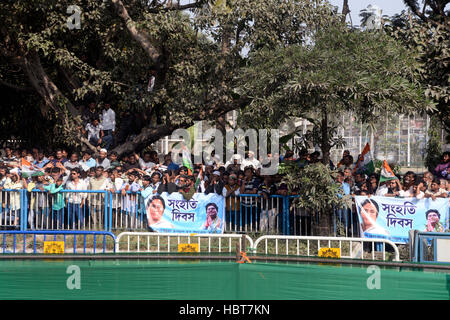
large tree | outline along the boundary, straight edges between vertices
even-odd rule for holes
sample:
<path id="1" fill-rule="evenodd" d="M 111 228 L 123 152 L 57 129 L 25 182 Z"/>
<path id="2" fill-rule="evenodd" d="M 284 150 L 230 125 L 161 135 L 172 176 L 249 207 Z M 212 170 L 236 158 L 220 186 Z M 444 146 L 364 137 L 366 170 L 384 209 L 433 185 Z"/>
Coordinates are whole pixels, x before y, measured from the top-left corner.
<path id="1" fill-rule="evenodd" d="M 440 121 L 447 133 L 450 134 L 450 12 L 449 8 L 450 0 L 425 0 L 420 3 L 415 0 L 406 0 L 404 1 L 410 10 L 410 14 L 397 15 L 393 17 L 392 24 L 387 26 L 386 30 L 397 39 L 412 50 L 418 50 L 419 54 L 417 57 L 418 61 L 422 64 L 422 68 L 418 70 L 420 75 L 421 81 L 426 87 L 425 95 L 436 103 L 436 109 L 429 114 L 437 117 Z"/>
<path id="2" fill-rule="evenodd" d="M 116 0 L 73 0 L 17 1 L 9 0 L 0 2 L 0 17 L 3 23 L 0 29 L 0 88 L 5 95 L 14 95 L 25 92 L 33 97 L 26 109 L 22 109 L 24 101 L 8 106 L 16 108 L 17 116 L 32 117 L 36 113 L 53 124 L 55 143 L 92 147 L 76 129 L 80 124 L 80 106 L 92 100 L 102 101 L 106 98 L 111 99 L 116 112 L 131 111 L 137 115 L 134 130 L 134 138 L 116 147 L 119 154 L 141 149 L 169 134 L 176 128 L 191 126 L 196 120 L 217 119 L 228 111 L 243 108 L 252 99 L 240 93 L 236 76 L 245 64 L 247 52 L 252 52 L 264 47 L 282 46 L 307 40 L 309 31 L 331 24 L 335 19 L 332 9 L 325 1 L 291 0 L 234 0 L 222 1 L 200 0 L 184 5 L 174 1 Z M 75 5 L 81 9 L 80 29 L 69 29 L 67 21 Z M 25 139 L 42 132 L 42 122 L 37 122 L 33 133 L 32 127 L 20 132 Z M 156 70 L 156 83 L 152 93 L 145 90 L 151 70 Z"/>
<path id="3" fill-rule="evenodd" d="M 351 111 L 362 122 L 371 123 L 388 113 L 408 114 L 419 111 L 433 110 L 433 104 L 426 100 L 416 74 L 419 64 L 414 58 L 416 54 L 382 32 L 365 32 L 340 28 L 329 28 L 318 32 L 310 39 L 310 44 L 295 44 L 284 47 L 280 46 L 271 50 L 261 50 L 251 56 L 248 67 L 242 74 L 241 81 L 247 95 L 254 97 L 243 113 L 247 123 L 259 123 L 266 127 L 277 127 L 289 118 L 296 117 L 310 118 L 314 123 L 319 134 L 316 140 L 322 151 L 324 164 L 328 164 L 332 144 L 333 122 L 341 113 Z"/>

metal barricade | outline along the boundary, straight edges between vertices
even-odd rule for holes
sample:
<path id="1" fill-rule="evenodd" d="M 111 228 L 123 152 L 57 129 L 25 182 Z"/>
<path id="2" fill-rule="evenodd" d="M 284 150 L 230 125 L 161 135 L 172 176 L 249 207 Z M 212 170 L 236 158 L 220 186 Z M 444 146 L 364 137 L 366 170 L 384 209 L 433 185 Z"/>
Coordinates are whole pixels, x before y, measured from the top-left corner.
<path id="1" fill-rule="evenodd" d="M 28 229 L 26 223 L 23 230 L 29 229 L 32 230 L 95 230 L 110 231 L 109 220 L 109 210 L 108 206 L 109 196 L 107 191 L 87 190 L 62 190 L 54 194 L 37 190 L 32 190 L 28 195 L 28 199 L 29 207 L 27 211 L 25 220 L 28 224 Z"/>
<path id="2" fill-rule="evenodd" d="M 264 233 L 279 234 L 281 231 L 281 225 L 284 218 L 284 198 L 281 196 L 273 195 L 266 197 L 256 194 L 242 194 L 238 196 L 225 197 L 225 231 L 228 232 L 255 233 Z"/>
<path id="3" fill-rule="evenodd" d="M 26 212 L 27 204 L 27 200 L 23 190 L 11 189 L 2 189 L 0 192 L 0 227 L 5 228 L 13 228 L 22 230 L 24 223 L 24 215 Z"/>
<path id="4" fill-rule="evenodd" d="M 123 232 L 118 235 L 116 239 L 116 252 L 134 252 L 163 253 L 178 252 L 178 244 L 198 244 L 198 248 L 199 252 L 218 253 L 225 253 L 223 252 L 235 253 L 237 242 L 242 248 L 242 235 L 238 234 L 197 234 L 175 233 L 134 232 Z M 253 247 L 253 241 L 249 236 L 245 236 L 249 248 Z"/>
<path id="5" fill-rule="evenodd" d="M 116 230 L 142 230 L 146 229 L 145 224 L 145 208 L 143 199 L 140 193 L 134 193 L 127 191 L 125 195 L 123 195 L 119 192 L 114 193 L 110 193 L 109 204 L 109 213 L 111 224 L 111 229 Z"/>
<path id="6" fill-rule="evenodd" d="M 295 205 L 295 198 L 298 198 L 298 195 L 285 196 L 285 205 L 287 209 L 284 213 L 283 228 L 283 234 L 287 235 L 306 236 L 311 236 L 315 235 L 313 226 L 319 224 L 319 216 L 304 208 L 300 208 Z M 352 208 L 333 208 L 328 216 L 320 217 L 330 219 L 329 223 L 330 227 L 329 233 L 334 235 L 336 237 L 360 237 L 359 222 L 356 210 L 354 210 L 352 205 Z"/>
<path id="7" fill-rule="evenodd" d="M 64 242 L 64 253 L 77 254 L 115 253 L 115 235 L 109 232 L 97 231 L 0 231 L 0 249 L 3 254 L 44 254 L 44 243 L 47 241 L 59 241 Z"/>
<path id="8" fill-rule="evenodd" d="M 413 241 L 413 255 L 412 259 L 414 262 L 427 263 L 439 263 L 441 264 L 446 263 L 450 263 L 450 233 L 428 232 L 421 232 L 415 229 L 413 239 L 409 239 Z"/>
<path id="9" fill-rule="evenodd" d="M 342 258 L 359 259 L 366 259 L 377 260 L 376 258 L 382 258 L 385 262 L 386 258 L 386 245 L 390 246 L 393 250 L 394 256 L 393 261 L 400 261 L 400 256 L 398 248 L 392 241 L 385 239 L 351 238 L 339 237 L 300 236 L 272 236 L 268 235 L 260 237 L 254 242 L 253 251 L 256 254 L 261 253 L 267 255 L 278 255 L 282 254 L 288 256 L 318 256 L 319 249 L 325 247 L 329 248 L 331 247 L 340 249 Z M 371 251 L 364 256 L 364 243 L 371 243 Z M 376 253 L 375 244 L 382 243 L 381 257 L 380 253 Z M 257 247 L 261 244 L 265 245 L 263 248 Z M 325 241 L 326 245 L 322 245 Z"/>

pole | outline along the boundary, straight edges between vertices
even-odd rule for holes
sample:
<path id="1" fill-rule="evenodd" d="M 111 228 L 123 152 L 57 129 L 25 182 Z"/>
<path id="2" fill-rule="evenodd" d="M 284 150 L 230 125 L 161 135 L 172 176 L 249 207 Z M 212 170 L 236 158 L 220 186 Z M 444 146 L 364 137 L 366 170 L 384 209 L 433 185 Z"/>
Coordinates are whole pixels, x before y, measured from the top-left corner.
<path id="1" fill-rule="evenodd" d="M 236 262 L 239 262 L 241 257 L 241 252 L 240 254 L 241 250 L 240 243 L 239 241 L 236 245 Z"/>
<path id="2" fill-rule="evenodd" d="M 408 114 L 408 128 L 407 145 L 407 166 L 410 167 L 410 117 Z"/>

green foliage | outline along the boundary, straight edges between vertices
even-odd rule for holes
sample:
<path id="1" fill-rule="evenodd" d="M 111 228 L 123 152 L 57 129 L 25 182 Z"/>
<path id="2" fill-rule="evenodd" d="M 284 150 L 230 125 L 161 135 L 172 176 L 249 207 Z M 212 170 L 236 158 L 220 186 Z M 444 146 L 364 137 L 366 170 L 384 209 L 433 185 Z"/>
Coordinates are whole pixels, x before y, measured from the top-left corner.
<path id="1" fill-rule="evenodd" d="M 263 47 L 269 47 L 305 41 L 310 31 L 323 25 L 332 24 L 335 19 L 326 0 L 292 0 L 288 1 L 272 0 L 259 0 L 227 1 L 226 6 L 214 5 L 215 1 L 199 0 L 189 15 L 182 11 L 170 9 L 167 1 L 122 0 L 132 20 L 124 23 L 112 1 L 84 0 L 2 1 L 0 5 L 0 17 L 3 22 L 0 32 L 0 79 L 14 86 L 29 87 L 30 77 L 26 72 L 24 57 L 37 53 L 38 59 L 28 66 L 32 74 L 41 67 L 58 90 L 59 99 L 29 106 L 55 121 L 55 137 L 67 144 L 78 145 L 80 141 L 75 141 L 77 120 L 73 112 L 66 112 L 60 108 L 68 110 L 70 105 L 85 105 L 92 100 L 101 101 L 107 97 L 111 98 L 113 108 L 119 116 L 124 111 L 131 111 L 137 115 L 136 134 L 144 127 L 164 124 L 168 127 L 189 126 L 192 120 L 211 120 L 235 106 L 240 108 L 242 96 L 236 77 L 246 62 L 246 57 L 241 54 L 243 50 L 252 52 Z M 134 25 L 138 31 L 159 53 L 161 61 L 153 62 L 141 45 L 130 33 L 126 25 Z M 81 9 L 81 28 L 69 30 L 66 24 L 70 15 L 66 9 L 74 4 Z M 156 84 L 152 93 L 147 92 L 146 87 L 150 76 L 149 71 L 156 68 L 158 72 Z M 52 94 L 42 82 L 33 86 L 37 97 Z M 23 138 L 29 139 L 34 135 L 22 133 Z M 160 136 L 152 136 L 147 140 L 156 141 Z M 63 106 L 55 100 L 67 102 Z"/>
<path id="2" fill-rule="evenodd" d="M 420 65 L 416 59 L 417 53 L 403 46 L 383 32 L 363 32 L 356 30 L 351 31 L 341 27 L 331 27 L 315 33 L 310 44 L 295 43 L 291 45 L 259 50 L 250 56 L 249 63 L 239 77 L 243 94 L 252 97 L 252 101 L 242 112 L 242 121 L 249 124 L 270 127 L 278 127 L 289 118 L 296 117 L 308 118 L 315 126 L 307 139 L 320 145 L 323 155 L 327 155 L 332 146 L 342 143 L 338 136 L 335 141 L 336 126 L 332 123 L 341 113 L 351 111 L 356 118 L 364 123 L 372 123 L 387 113 L 402 114 L 434 110 L 431 101 L 425 99 L 424 92 L 418 80 L 416 72 Z"/>
<path id="3" fill-rule="evenodd" d="M 386 111 L 408 114 L 414 111 L 431 109 L 432 105 L 426 101 L 414 75 L 417 63 L 414 59 L 414 53 L 401 46 L 385 34 L 333 29 L 318 33 L 312 46 L 294 45 L 284 48 L 276 48 L 272 50 L 262 50 L 251 57 L 251 62 L 241 77 L 243 87 L 248 94 L 255 98 L 247 110 L 248 117 L 255 109 L 265 111 L 260 113 L 263 117 L 269 116 L 273 121 L 273 125 L 278 125 L 288 117 L 293 115 L 302 116 L 315 113 L 317 109 L 325 108 L 335 114 L 341 111 L 354 111 L 364 122 L 371 122 Z"/>
<path id="4" fill-rule="evenodd" d="M 328 212 L 333 208 L 347 208 L 351 206 L 352 200 L 349 195 L 345 195 L 341 186 L 335 182 L 337 171 L 330 170 L 328 166 L 326 166 L 321 163 L 314 163 L 301 169 L 297 166 L 288 166 L 286 169 L 287 174 L 283 181 L 288 185 L 289 191 L 300 195 L 295 201 L 296 206 L 304 208 L 315 213 L 319 212 L 323 213 Z"/>
<path id="5" fill-rule="evenodd" d="M 435 16 L 430 16 L 426 23 L 422 19 L 416 18 L 403 14 L 396 16 L 395 24 L 391 26 L 386 26 L 386 32 L 403 44 L 410 50 L 414 50 L 418 52 L 416 59 L 422 66 L 417 69 L 422 84 L 426 87 L 425 94 L 429 99 L 433 100 L 436 105 L 436 109 L 431 110 L 430 114 L 436 114 L 443 124 L 446 131 L 450 134 L 450 78 L 449 74 L 450 58 L 450 28 L 447 23 L 441 24 L 441 17 Z"/>
<path id="6" fill-rule="evenodd" d="M 0 80 L 13 86 L 29 89 L 31 76 L 41 68 L 56 87 L 49 90 L 42 81 L 32 87 L 36 95 L 26 101 L 27 109 L 19 102 L 9 107 L 38 112 L 53 124 L 55 141 L 73 145 L 79 144 L 76 138 L 77 115 L 69 110 L 71 106 L 84 105 L 92 99 L 100 101 L 107 97 L 112 97 L 112 106 L 118 115 L 124 111 L 132 111 L 138 120 L 133 129 L 138 133 L 144 128 L 154 127 L 156 123 L 167 127 L 190 126 L 192 120 L 213 120 L 227 111 L 247 106 L 242 112 L 242 120 L 253 127 L 275 127 L 290 117 L 299 116 L 320 119 L 326 113 L 352 110 L 363 121 L 370 122 L 386 110 L 404 113 L 426 109 L 421 89 L 416 80 L 414 71 L 420 68 L 415 50 L 402 48 L 395 40 L 383 33 L 365 33 L 347 30 L 326 0 L 227 0 L 225 5 L 213 5 L 216 1 L 204 0 L 191 10 L 191 14 L 169 8 L 167 1 L 122 0 L 133 21 L 124 22 L 111 1 L 85 0 L 1 1 L 0 6 L 0 17 L 3 23 L 0 29 Z M 160 54 L 160 61 L 154 62 L 127 28 L 132 23 Z M 69 30 L 66 25 L 69 15 L 66 10 L 71 4 L 81 7 L 81 29 Z M 332 141 L 334 126 L 330 118 L 323 129 L 330 138 L 321 142 L 325 149 L 339 141 Z M 146 91 L 150 69 L 158 69 L 157 80 L 152 94 Z M 317 124 L 307 140 L 311 143 L 318 140 L 321 127 Z M 35 104 L 37 97 L 54 93 L 58 98 Z M 30 66 L 23 59 L 35 54 L 39 57 Z M 436 63 L 433 72 L 446 65 L 445 59 Z M 142 139 L 149 143 L 158 140 L 160 136 L 156 135 Z M 30 131 L 20 133 L 29 140 L 36 134 Z M 38 122 L 35 129 L 44 133 L 44 122 Z M 436 50 L 448 52 L 437 43 Z M 438 97 L 433 92 L 430 97 Z"/>
<path id="7" fill-rule="evenodd" d="M 288 145 L 288 142 L 293 140 L 292 145 L 292 151 L 298 154 L 303 150 L 313 149 L 316 146 L 322 147 L 322 126 L 321 122 L 311 118 L 306 119 L 313 125 L 312 129 L 308 129 L 303 134 L 303 128 L 301 127 L 294 128 L 293 131 L 281 137 L 279 141 L 280 148 L 286 150 L 291 150 L 291 149 Z M 331 120 L 326 129 L 327 131 L 327 135 L 328 140 L 326 142 L 330 147 L 345 148 L 346 142 L 343 137 L 339 134 L 338 125 L 333 123 Z"/>
<path id="8" fill-rule="evenodd" d="M 287 1 L 281 0 L 226 0 L 227 8 L 220 6 L 205 6 L 195 12 L 195 25 L 208 36 L 220 43 L 223 39 L 224 34 L 230 33 L 235 41 L 232 50 L 240 53 L 245 47 L 250 53 L 263 48 L 271 48 L 305 42 L 310 34 L 317 29 L 336 24 L 339 20 L 334 16 L 332 8 L 326 0 L 291 0 Z"/>

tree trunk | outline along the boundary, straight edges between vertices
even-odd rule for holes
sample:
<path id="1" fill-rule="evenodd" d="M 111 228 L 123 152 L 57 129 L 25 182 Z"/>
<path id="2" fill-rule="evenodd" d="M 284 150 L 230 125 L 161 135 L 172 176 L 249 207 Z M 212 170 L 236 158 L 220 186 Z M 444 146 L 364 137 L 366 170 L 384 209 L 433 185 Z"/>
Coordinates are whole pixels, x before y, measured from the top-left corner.
<path id="1" fill-rule="evenodd" d="M 343 0 L 342 15 L 342 22 L 346 23 L 345 22 L 347 14 L 351 13 L 350 12 L 350 10 L 348 4 L 348 0 Z"/>
<path id="2" fill-rule="evenodd" d="M 322 162 L 325 166 L 329 166 L 330 158 L 330 151 L 331 149 L 329 141 L 328 132 L 328 116 L 327 112 L 324 108 L 322 111 L 321 132 L 321 144 L 322 158 Z"/>
<path id="3" fill-rule="evenodd" d="M 138 42 L 148 55 L 155 64 L 158 71 L 162 66 L 159 65 L 161 56 L 159 52 L 155 46 L 151 43 L 148 37 L 144 32 L 140 31 L 136 28 L 135 22 L 130 17 L 127 10 L 121 0 L 111 0 L 115 7 L 120 18 L 124 21 L 127 28 L 134 40 Z"/>
<path id="4" fill-rule="evenodd" d="M 74 135 L 85 145 L 93 151 L 97 151 L 95 147 L 90 144 L 87 138 L 83 137 L 80 131 L 75 129 L 74 126 L 79 126 L 79 112 L 73 105 L 64 95 L 46 73 L 40 61 L 39 55 L 35 52 L 31 52 L 23 55 L 22 66 L 32 86 L 44 100 L 44 106 L 41 106 L 41 111 L 44 115 L 50 109 L 54 111 L 61 123 L 63 130 L 65 130 L 67 135 Z"/>
<path id="5" fill-rule="evenodd" d="M 39 56 L 36 52 L 31 52 L 23 55 L 22 66 L 29 80 L 33 87 L 43 99 L 46 105 L 51 108 L 54 112 L 64 114 L 67 110 L 73 118 L 80 114 L 77 109 L 72 104 L 63 94 L 47 74 L 41 64 Z"/>

